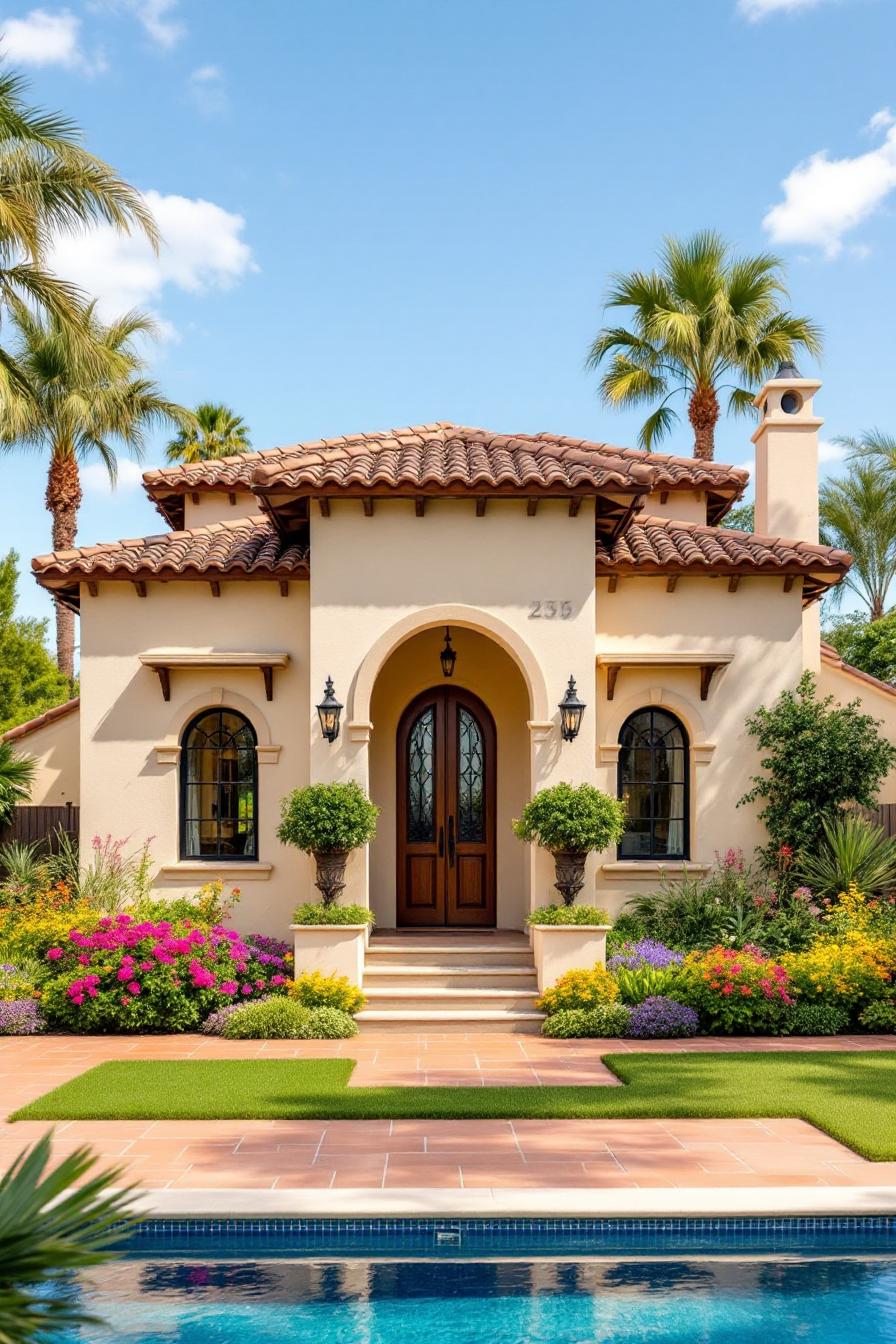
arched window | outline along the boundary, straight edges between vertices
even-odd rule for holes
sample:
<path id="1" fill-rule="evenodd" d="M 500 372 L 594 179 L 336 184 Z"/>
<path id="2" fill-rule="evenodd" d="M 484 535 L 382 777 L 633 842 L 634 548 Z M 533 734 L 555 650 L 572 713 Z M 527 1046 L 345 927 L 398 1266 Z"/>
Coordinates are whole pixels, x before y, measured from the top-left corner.
<path id="1" fill-rule="evenodd" d="M 644 708 L 630 715 L 623 725 L 619 735 L 618 792 L 629 810 L 626 830 L 619 845 L 618 854 L 620 859 L 687 859 L 689 850 L 689 752 L 687 735 L 681 721 L 664 709 Z"/>
<path id="2" fill-rule="evenodd" d="M 257 770 L 256 735 L 249 721 L 237 711 L 223 708 L 203 711 L 190 722 L 183 735 L 181 758 L 181 857 L 187 859 L 216 859 L 253 860 L 257 858 Z"/>

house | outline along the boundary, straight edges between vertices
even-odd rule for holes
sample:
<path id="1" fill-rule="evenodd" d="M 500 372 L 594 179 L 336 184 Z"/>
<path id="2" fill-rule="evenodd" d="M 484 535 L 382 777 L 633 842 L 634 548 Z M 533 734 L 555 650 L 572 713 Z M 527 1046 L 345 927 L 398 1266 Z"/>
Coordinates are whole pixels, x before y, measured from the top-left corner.
<path id="1" fill-rule="evenodd" d="M 502 434 L 444 423 L 346 437 L 145 472 L 144 484 L 168 531 L 37 557 L 37 582 L 81 614 L 80 709 L 17 731 L 21 745 L 47 753 L 42 736 L 66 730 L 68 749 L 52 744 L 63 775 L 79 757 L 82 833 L 153 839 L 157 888 L 174 896 L 217 876 L 241 888 L 240 924 L 283 934 L 296 903 L 313 897 L 311 863 L 276 841 L 280 799 L 308 781 L 357 779 L 381 809 L 377 840 L 350 860 L 345 898 L 370 904 L 381 927 L 521 929 L 529 909 L 552 898 L 553 864 L 515 839 L 510 825 L 534 790 L 561 780 L 588 781 L 629 800 L 629 828 L 617 850 L 592 857 L 583 898 L 615 910 L 665 877 L 707 872 L 717 853 L 736 846 L 748 854 L 764 839 L 753 808 L 737 806 L 758 763 L 744 720 L 811 668 L 839 699 L 860 698 L 896 732 L 893 692 L 820 648 L 818 599 L 848 571 L 849 556 L 818 543 L 816 382 L 784 365 L 757 396 L 756 536 L 725 528 L 725 516 L 748 484 L 744 469 L 545 434 Z M 570 690 L 584 707 L 577 733 L 563 738 L 560 706 Z M 339 707 L 338 733 L 330 741 L 323 731 L 325 687 Z"/>

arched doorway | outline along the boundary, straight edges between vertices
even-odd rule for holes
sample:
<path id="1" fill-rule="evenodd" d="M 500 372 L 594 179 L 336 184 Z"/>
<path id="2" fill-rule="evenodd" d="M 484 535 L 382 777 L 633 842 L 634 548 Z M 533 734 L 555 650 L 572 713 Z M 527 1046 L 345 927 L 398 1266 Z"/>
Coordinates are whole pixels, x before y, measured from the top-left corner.
<path id="1" fill-rule="evenodd" d="M 483 702 L 471 692 L 456 686 L 436 686 L 416 696 L 402 713 L 397 732 L 396 795 L 397 919 L 398 926 L 494 927 L 496 923 L 496 809 L 497 743 L 493 718 Z"/>

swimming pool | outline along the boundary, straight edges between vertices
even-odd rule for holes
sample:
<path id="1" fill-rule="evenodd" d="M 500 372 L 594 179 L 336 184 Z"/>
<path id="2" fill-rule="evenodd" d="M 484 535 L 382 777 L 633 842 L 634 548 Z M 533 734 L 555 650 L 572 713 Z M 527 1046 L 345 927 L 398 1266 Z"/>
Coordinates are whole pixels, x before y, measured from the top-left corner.
<path id="1" fill-rule="evenodd" d="M 402 1344 L 599 1344 L 755 1344 L 794 1339 L 803 1344 L 892 1344 L 896 1339 L 896 1219 L 805 1219 L 276 1220 L 145 1224 L 130 1242 L 123 1258 L 84 1277 L 74 1290 L 113 1326 L 110 1332 L 89 1328 L 67 1337 L 74 1342 L 120 1340 L 136 1344 Z"/>

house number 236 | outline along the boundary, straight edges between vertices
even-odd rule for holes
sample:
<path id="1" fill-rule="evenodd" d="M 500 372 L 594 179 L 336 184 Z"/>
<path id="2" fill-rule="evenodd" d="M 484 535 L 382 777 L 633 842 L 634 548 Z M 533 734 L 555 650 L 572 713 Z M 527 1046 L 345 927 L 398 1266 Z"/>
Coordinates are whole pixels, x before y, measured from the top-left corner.
<path id="1" fill-rule="evenodd" d="M 550 620 L 557 619 L 566 620 L 572 617 L 572 603 L 568 600 L 538 600 L 530 602 L 529 618 Z"/>

